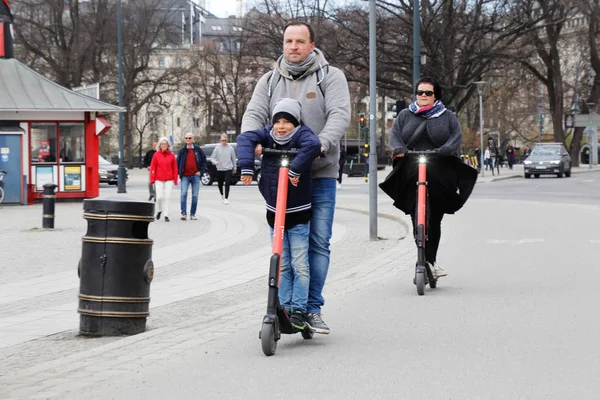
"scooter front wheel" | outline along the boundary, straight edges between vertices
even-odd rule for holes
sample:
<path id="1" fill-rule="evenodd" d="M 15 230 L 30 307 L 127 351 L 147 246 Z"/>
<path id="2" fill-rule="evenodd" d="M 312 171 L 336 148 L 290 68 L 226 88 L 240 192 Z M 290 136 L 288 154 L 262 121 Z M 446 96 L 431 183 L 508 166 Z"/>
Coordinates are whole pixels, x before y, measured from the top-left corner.
<path id="1" fill-rule="evenodd" d="M 417 272 L 415 277 L 417 290 L 418 295 L 424 295 L 425 282 L 426 282 L 425 276 L 425 272 Z"/>
<path id="2" fill-rule="evenodd" d="M 262 325 L 260 339 L 261 337 L 261 342 L 263 353 L 267 356 L 271 356 L 275 354 L 277 347 L 277 342 L 275 339 L 275 324 L 269 323 L 263 323 Z"/>

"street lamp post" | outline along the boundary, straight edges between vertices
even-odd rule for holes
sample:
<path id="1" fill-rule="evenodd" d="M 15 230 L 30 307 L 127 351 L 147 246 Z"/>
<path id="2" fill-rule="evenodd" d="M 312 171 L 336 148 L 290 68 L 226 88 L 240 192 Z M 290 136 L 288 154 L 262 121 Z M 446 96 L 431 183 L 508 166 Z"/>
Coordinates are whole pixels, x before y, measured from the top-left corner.
<path id="1" fill-rule="evenodd" d="M 417 82 L 420 78 L 420 0 L 413 0 L 413 95 L 413 99 L 416 99 L 416 86 Z"/>
<path id="2" fill-rule="evenodd" d="M 482 104 L 483 90 L 486 84 L 486 81 L 478 81 L 474 82 L 478 88 L 479 98 L 480 123 L 480 162 L 481 176 L 484 177 L 484 153 L 485 153 L 483 145 L 483 111 Z"/>
<path id="3" fill-rule="evenodd" d="M 126 172 L 124 162 L 124 116 L 122 110 L 119 114 L 119 156 L 118 179 L 118 188 L 117 193 L 126 193 Z M 123 85 L 122 56 L 123 58 L 122 49 L 122 4 L 121 0 L 118 0 L 118 95 L 119 107 L 123 108 Z"/>
<path id="4" fill-rule="evenodd" d="M 589 160 L 588 161 L 590 170 L 592 167 L 592 165 L 596 163 L 597 154 L 598 150 L 597 145 L 598 145 L 597 132 L 597 128 L 595 124 L 594 116 L 596 105 L 596 103 L 591 102 L 587 103 L 589 111 L 589 121 L 588 126 L 586 129 L 588 133 L 590 146 L 591 147 L 590 152 Z"/>

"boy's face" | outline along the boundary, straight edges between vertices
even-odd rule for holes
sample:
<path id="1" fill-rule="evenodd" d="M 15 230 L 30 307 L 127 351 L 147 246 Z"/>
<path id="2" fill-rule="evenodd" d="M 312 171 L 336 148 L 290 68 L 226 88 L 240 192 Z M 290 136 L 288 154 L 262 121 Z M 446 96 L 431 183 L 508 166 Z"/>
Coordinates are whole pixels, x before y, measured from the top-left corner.
<path id="1" fill-rule="evenodd" d="M 274 131 L 277 136 L 282 136 L 290 132 L 295 128 L 293 124 L 291 122 L 284 118 L 280 118 L 279 120 L 274 123 L 273 128 Z"/>

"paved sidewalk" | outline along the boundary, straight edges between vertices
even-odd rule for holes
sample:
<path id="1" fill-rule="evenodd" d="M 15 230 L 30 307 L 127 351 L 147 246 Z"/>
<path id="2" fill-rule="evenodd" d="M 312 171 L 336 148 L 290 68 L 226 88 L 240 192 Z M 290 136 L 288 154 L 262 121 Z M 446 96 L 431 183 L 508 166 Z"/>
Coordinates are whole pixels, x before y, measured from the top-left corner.
<path id="1" fill-rule="evenodd" d="M 222 204 L 215 186 L 200 188 L 198 221 L 179 221 L 179 192 L 174 190 L 171 205 L 171 222 L 157 221 L 150 224 L 149 237 L 154 240 L 153 257 L 156 266 L 155 277 L 151 287 L 151 310 L 147 332 L 132 337 L 86 339 L 78 336 L 79 316 L 76 312 L 78 289 L 77 266 L 81 253 L 81 238 L 86 232 L 87 222 L 82 218 L 82 203 L 58 203 L 56 209 L 56 230 L 41 230 L 42 205 L 0 207 L 0 247 L 4 256 L 0 271 L 3 278 L 0 288 L 0 398 L 61 398 L 63 393 L 91 383 L 110 378 L 111 374 L 129 372 L 132 360 L 147 358 L 159 359 L 173 356 L 202 342 L 230 333 L 240 326 L 254 325 L 264 308 L 265 282 L 270 246 L 262 199 L 254 183 L 251 187 L 233 186 L 228 206 Z M 376 281 L 413 268 L 414 246 L 408 235 L 410 218 L 400 214 L 380 190 L 378 198 L 378 235 L 387 240 L 369 241 L 369 210 L 368 185 L 363 178 L 345 178 L 337 194 L 337 206 L 332 243 L 332 262 L 326 288 L 326 298 L 330 299 Z M 146 171 L 131 170 L 127 196 L 142 200 L 147 200 Z M 501 168 L 501 176 L 523 176 L 516 166 L 512 172 Z M 102 187 L 100 196 L 115 195 L 116 187 Z M 378 183 L 382 182 L 389 170 L 378 171 Z M 484 182 L 494 182 L 487 173 Z"/>

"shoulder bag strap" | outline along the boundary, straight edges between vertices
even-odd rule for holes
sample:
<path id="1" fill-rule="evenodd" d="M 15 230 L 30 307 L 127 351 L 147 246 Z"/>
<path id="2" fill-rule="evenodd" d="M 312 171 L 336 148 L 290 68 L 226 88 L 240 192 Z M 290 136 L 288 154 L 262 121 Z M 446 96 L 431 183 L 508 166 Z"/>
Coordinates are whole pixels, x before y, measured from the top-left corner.
<path id="1" fill-rule="evenodd" d="M 427 121 L 426 119 L 423 119 L 419 125 L 415 130 L 406 143 L 406 148 L 410 150 L 414 145 L 420 137 L 425 128 Z"/>

